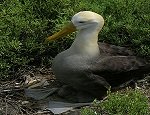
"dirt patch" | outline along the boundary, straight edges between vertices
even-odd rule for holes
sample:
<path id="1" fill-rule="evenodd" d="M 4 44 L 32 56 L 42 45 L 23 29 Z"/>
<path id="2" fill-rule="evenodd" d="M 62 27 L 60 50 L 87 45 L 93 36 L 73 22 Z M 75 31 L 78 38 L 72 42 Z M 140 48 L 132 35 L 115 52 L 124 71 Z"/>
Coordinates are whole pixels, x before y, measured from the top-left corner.
<path id="1" fill-rule="evenodd" d="M 37 84 L 40 85 L 40 80 L 44 80 L 45 79 L 50 82 L 47 84 L 51 86 L 57 86 L 57 84 L 55 81 L 54 75 L 53 74 L 51 70 L 52 69 L 40 68 L 33 68 L 28 71 L 22 71 L 22 73 L 19 78 L 14 79 L 16 80 L 10 81 L 8 80 L 4 82 L 5 81 L 1 81 L 0 84 L 0 115 L 2 114 L 8 115 L 6 114 L 15 115 L 24 115 L 43 114 L 41 115 L 48 114 L 53 114 L 49 111 L 43 110 L 39 110 L 41 109 L 36 107 L 38 107 L 36 101 L 36 100 L 26 97 L 24 91 L 25 88 L 30 87 L 35 85 L 35 88 Z"/>

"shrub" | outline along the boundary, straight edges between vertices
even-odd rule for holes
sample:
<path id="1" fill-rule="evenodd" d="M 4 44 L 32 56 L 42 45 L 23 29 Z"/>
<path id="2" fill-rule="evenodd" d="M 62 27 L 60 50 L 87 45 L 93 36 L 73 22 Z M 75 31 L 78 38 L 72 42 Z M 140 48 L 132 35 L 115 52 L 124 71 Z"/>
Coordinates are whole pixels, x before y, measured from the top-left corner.
<path id="1" fill-rule="evenodd" d="M 99 103 L 98 104 L 95 100 L 94 105 L 94 107 L 88 108 L 84 108 L 81 110 L 81 114 L 84 115 L 91 115 L 89 114 L 84 114 L 88 111 L 91 111 L 93 113 L 97 113 L 97 115 L 99 115 L 104 111 L 111 115 L 150 115 L 149 107 L 148 102 L 148 98 L 139 90 L 132 90 L 130 89 L 123 93 L 121 92 L 113 93 L 109 93 L 107 99 Z"/>
<path id="2" fill-rule="evenodd" d="M 1 36 L 0 45 L 0 57 L 1 55 L 0 62 L 0 76 L 13 75 L 13 73 L 17 72 L 18 68 L 23 67 L 27 65 L 34 65 L 38 66 L 42 64 L 47 64 L 47 61 L 48 62 L 50 66 L 50 60 L 52 56 L 56 55 L 58 49 L 59 52 L 59 44 L 61 43 L 55 43 L 47 45 L 43 44 L 44 38 L 48 36 L 47 35 L 51 33 L 56 29 L 55 26 L 58 22 L 59 23 L 61 24 L 64 20 L 60 22 L 59 17 L 63 17 L 64 13 L 60 11 L 64 9 L 64 8 L 68 8 L 70 0 L 64 0 L 66 1 L 61 0 L 57 1 L 53 0 L 44 0 L 46 1 L 38 0 L 4 0 L 6 1 L 2 1 L 0 8 L 1 9 L 0 14 L 1 18 L 0 23 L 0 27 L 1 31 L 0 32 Z"/>

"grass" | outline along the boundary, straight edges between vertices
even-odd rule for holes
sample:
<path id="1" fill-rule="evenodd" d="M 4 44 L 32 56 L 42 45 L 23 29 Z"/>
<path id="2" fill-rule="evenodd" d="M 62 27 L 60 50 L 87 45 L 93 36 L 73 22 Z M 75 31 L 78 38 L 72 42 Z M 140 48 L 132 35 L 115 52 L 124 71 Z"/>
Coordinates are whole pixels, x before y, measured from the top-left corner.
<path id="1" fill-rule="evenodd" d="M 58 53 L 70 46 L 73 40 L 74 34 L 68 36 L 64 38 L 70 37 L 72 39 L 61 39 L 52 43 L 47 44 L 43 44 L 43 40 L 49 35 L 57 31 L 66 23 L 70 20 L 73 15 L 79 11 L 84 10 L 90 10 L 96 12 L 100 14 L 104 17 L 105 21 L 105 25 L 102 31 L 99 35 L 100 41 L 122 46 L 127 46 L 135 51 L 138 55 L 146 57 L 150 55 L 150 29 L 149 31 L 150 23 L 150 11 L 149 7 L 150 3 L 146 0 L 105 0 L 107 1 L 99 0 L 44 0 L 45 1 L 39 0 L 2 0 L 0 3 L 0 51 L 0 78 L 12 77 L 18 72 L 20 68 L 24 68 L 27 66 L 50 66 L 52 58 Z"/>
<path id="2" fill-rule="evenodd" d="M 100 103 L 96 101 L 94 103 L 93 107 L 88 108 L 86 107 L 81 110 L 81 115 L 100 115 L 105 112 L 106 113 L 110 115 L 150 115 L 150 111 L 148 102 L 148 98 L 139 90 L 133 90 L 129 89 L 125 92 L 109 93 L 107 99 L 103 101 Z"/>

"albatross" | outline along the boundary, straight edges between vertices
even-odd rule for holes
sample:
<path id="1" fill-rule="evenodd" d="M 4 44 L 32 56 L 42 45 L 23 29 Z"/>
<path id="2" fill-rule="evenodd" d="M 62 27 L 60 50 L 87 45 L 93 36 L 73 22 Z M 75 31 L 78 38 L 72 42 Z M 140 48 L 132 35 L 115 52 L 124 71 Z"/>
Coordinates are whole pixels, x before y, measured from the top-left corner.
<path id="1" fill-rule="evenodd" d="M 45 41 L 50 41 L 55 40 L 75 31 L 79 31 L 78 32 L 75 39 L 70 48 L 58 54 L 53 60 L 52 69 L 56 77 L 56 79 L 65 84 L 80 92 L 84 92 L 89 94 L 95 98 L 100 99 L 106 94 L 108 89 L 114 89 L 119 86 L 125 83 L 133 80 L 137 80 L 143 78 L 145 74 L 150 72 L 150 64 L 145 60 L 138 57 L 134 56 L 132 52 L 126 48 L 108 44 L 104 43 L 98 43 L 98 35 L 104 24 L 104 20 L 102 16 L 94 12 L 88 11 L 81 11 L 73 16 L 71 22 L 60 31 L 51 36 L 49 36 Z"/>

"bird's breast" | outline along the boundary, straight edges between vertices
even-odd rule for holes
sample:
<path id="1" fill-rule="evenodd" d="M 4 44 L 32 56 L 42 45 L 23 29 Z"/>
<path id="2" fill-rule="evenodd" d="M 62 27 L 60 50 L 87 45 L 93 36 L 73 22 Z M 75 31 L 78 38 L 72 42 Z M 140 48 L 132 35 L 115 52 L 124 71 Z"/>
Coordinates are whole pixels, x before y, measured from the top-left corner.
<path id="1" fill-rule="evenodd" d="M 82 77 L 86 71 L 88 71 L 90 67 L 91 59 L 86 56 L 79 55 L 75 54 L 73 55 L 69 55 L 61 53 L 62 54 L 59 54 L 55 57 L 52 68 L 54 73 L 56 77 L 56 79 L 59 79 L 60 81 L 64 81 L 70 83 L 72 80 L 75 84 L 76 80 L 78 82 L 83 80 Z"/>

